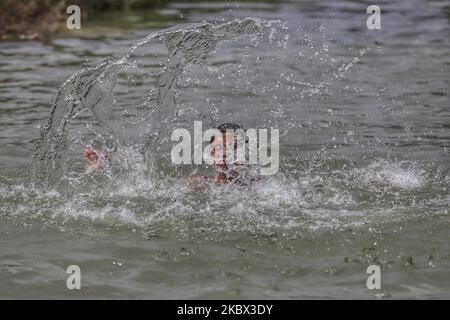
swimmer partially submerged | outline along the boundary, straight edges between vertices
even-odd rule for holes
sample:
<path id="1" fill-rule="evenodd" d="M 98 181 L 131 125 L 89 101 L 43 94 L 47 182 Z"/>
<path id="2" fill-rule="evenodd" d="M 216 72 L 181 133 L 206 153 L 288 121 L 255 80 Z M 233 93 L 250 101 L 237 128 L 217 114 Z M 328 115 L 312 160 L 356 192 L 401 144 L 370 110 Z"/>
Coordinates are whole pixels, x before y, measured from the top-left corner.
<path id="1" fill-rule="evenodd" d="M 227 158 L 227 141 L 233 140 L 235 137 L 232 132 L 236 130 L 243 129 L 243 127 L 237 124 L 230 123 L 226 123 L 218 126 L 217 129 L 221 134 L 217 137 L 212 137 L 210 142 L 211 146 L 211 156 L 213 160 L 213 166 L 218 173 L 216 176 L 190 176 L 191 181 L 200 182 L 215 182 L 219 184 L 230 183 L 237 183 L 243 185 L 258 179 L 255 177 L 245 177 L 245 170 L 242 170 L 243 165 L 237 164 L 236 161 L 230 163 Z M 110 164 L 111 160 L 110 156 L 105 150 L 87 149 L 84 152 L 84 157 L 88 160 L 87 172 L 91 172 L 99 170 Z M 234 142 L 229 144 L 233 146 L 235 153 L 237 148 L 236 139 Z M 220 154 L 218 154 L 217 150 L 221 150 Z"/>
<path id="2" fill-rule="evenodd" d="M 211 176 L 191 176 L 191 180 L 196 181 L 214 181 L 219 184 L 230 183 L 237 183 L 241 185 L 245 185 L 250 182 L 258 179 L 255 177 L 250 178 L 245 176 L 245 171 L 242 164 L 238 164 L 236 161 L 230 162 L 227 158 L 227 145 L 232 145 L 234 150 L 233 151 L 235 154 L 237 150 L 237 142 L 233 133 L 237 130 L 244 130 L 241 125 L 230 123 L 226 123 L 218 126 L 216 129 L 222 134 L 217 137 L 212 137 L 210 142 L 211 146 L 211 156 L 213 160 L 213 167 L 218 173 L 215 177 Z M 226 142 L 234 139 L 234 143 L 228 143 Z M 219 155 L 216 150 L 221 150 Z"/>

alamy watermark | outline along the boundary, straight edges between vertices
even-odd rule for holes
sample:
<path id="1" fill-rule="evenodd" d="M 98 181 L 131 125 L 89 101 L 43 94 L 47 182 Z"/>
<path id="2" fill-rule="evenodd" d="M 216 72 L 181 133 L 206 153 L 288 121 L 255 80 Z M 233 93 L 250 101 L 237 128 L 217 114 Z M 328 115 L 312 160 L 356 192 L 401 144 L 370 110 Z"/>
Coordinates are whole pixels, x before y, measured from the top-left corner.
<path id="1" fill-rule="evenodd" d="M 65 273 L 70 274 L 66 280 L 66 285 L 67 289 L 71 290 L 75 289 L 80 290 L 81 288 L 81 270 L 79 266 L 77 265 L 69 265 Z"/>
<path id="2" fill-rule="evenodd" d="M 66 12 L 68 14 L 72 14 L 67 18 L 66 23 L 66 25 L 69 30 L 72 30 L 77 29 L 77 30 L 81 29 L 81 10 L 79 6 L 77 5 L 70 5 L 69 7 L 68 5 Z"/>
<path id="3" fill-rule="evenodd" d="M 377 290 L 381 289 L 381 270 L 380 266 L 376 265 L 369 265 L 367 268 L 366 273 L 371 275 L 367 278 L 366 284 L 368 289 L 370 290 L 377 289 Z"/>
<path id="4" fill-rule="evenodd" d="M 381 29 L 381 10 L 379 6 L 377 5 L 370 5 L 369 7 L 368 5 L 366 12 L 371 15 L 367 18 L 366 23 L 367 28 L 370 30 L 377 29 Z"/>
<path id="5" fill-rule="evenodd" d="M 279 168 L 279 130 L 274 128 L 270 128 L 270 149 L 268 141 L 268 129 L 239 129 L 233 130 L 227 129 L 226 132 L 222 132 L 217 129 L 211 128 L 203 131 L 202 121 L 194 121 L 193 139 L 189 130 L 182 128 L 175 129 L 171 136 L 171 142 L 179 142 L 173 146 L 171 152 L 172 163 L 176 165 L 187 164 L 200 164 L 204 163 L 209 164 L 257 165 L 261 166 L 260 171 L 260 175 L 273 175 L 277 173 Z M 208 143 L 204 148 L 204 143 Z"/>

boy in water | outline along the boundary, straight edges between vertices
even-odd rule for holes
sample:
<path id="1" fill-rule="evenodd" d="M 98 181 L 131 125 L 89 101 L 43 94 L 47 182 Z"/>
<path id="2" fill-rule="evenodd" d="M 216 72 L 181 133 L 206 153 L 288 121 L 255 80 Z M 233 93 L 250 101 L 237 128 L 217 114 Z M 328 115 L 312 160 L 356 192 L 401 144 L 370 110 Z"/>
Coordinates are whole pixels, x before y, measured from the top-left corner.
<path id="1" fill-rule="evenodd" d="M 239 163 L 238 165 L 235 160 L 232 164 L 227 159 L 227 142 L 235 138 L 234 132 L 239 129 L 243 131 L 243 127 L 237 124 L 229 123 L 218 125 L 217 129 L 221 134 L 217 138 L 213 136 L 210 141 L 211 147 L 211 156 L 213 160 L 213 166 L 218 172 L 217 176 L 192 176 L 189 178 L 193 181 L 214 181 L 218 183 L 223 183 L 236 182 L 240 184 L 246 184 L 245 180 L 252 181 L 256 178 L 245 179 L 242 170 L 238 170 Z M 107 152 L 103 150 L 85 149 L 84 155 L 88 162 L 87 172 L 90 172 L 98 170 L 110 164 L 111 159 Z M 237 141 L 233 142 L 235 155 L 237 150 Z M 221 155 L 216 153 L 216 150 L 220 150 Z"/>
<path id="2" fill-rule="evenodd" d="M 217 138 L 213 136 L 210 141 L 211 149 L 211 156 L 213 160 L 213 166 L 218 172 L 217 176 L 213 177 L 207 176 L 191 176 L 191 180 L 195 181 L 200 180 L 206 180 L 211 181 L 212 179 L 218 183 L 223 183 L 236 182 L 240 184 L 245 184 L 245 178 L 242 170 L 237 167 L 241 165 L 236 162 L 237 143 L 236 139 L 236 130 L 240 130 L 244 131 L 241 125 L 230 123 L 226 123 L 218 126 L 216 129 L 220 131 L 221 135 Z M 235 161 L 231 163 L 232 162 L 227 161 L 227 141 L 235 139 L 234 143 L 228 143 L 233 146 L 235 157 Z M 221 154 L 217 154 L 215 150 L 220 150 Z"/>

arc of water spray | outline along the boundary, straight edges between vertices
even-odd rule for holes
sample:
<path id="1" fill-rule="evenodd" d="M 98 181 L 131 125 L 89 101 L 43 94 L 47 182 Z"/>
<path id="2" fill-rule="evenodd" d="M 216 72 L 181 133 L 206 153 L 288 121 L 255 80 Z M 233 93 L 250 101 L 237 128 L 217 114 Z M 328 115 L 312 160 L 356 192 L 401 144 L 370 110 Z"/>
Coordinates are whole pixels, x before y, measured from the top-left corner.
<path id="1" fill-rule="evenodd" d="M 152 33 L 132 45 L 124 56 L 120 58 L 109 58 L 101 62 L 95 67 L 82 70 L 72 75 L 59 87 L 58 92 L 53 102 L 48 122 L 41 132 L 41 137 L 34 146 L 33 159 L 34 187 L 45 189 L 56 184 L 65 173 L 66 167 L 68 139 L 68 126 L 73 118 L 81 112 L 87 109 L 91 110 L 101 125 L 108 129 L 114 137 L 116 145 L 122 143 L 120 119 L 115 118 L 112 111 L 113 101 L 113 90 L 116 84 L 117 74 L 124 66 L 129 65 L 128 60 L 138 48 L 157 38 L 163 40 L 168 50 L 168 56 L 166 64 L 162 71 L 158 74 L 155 85 L 158 93 L 156 105 L 156 114 L 152 114 L 152 131 L 161 136 L 168 127 L 166 123 L 173 117 L 163 117 L 167 114 L 163 110 L 175 112 L 176 108 L 174 93 L 177 79 L 186 65 L 204 62 L 219 41 L 230 39 L 246 34 L 255 34 L 277 21 L 267 21 L 251 18 L 244 18 L 217 25 L 206 22 L 179 26 Z M 153 142 L 147 142 L 146 148 L 158 147 Z"/>

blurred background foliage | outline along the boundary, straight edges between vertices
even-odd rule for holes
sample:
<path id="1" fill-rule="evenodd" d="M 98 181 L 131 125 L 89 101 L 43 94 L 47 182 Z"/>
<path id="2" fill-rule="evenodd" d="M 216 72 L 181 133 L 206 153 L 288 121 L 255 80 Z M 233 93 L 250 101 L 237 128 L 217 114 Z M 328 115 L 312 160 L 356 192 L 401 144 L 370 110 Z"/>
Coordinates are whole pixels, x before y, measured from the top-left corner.
<path id="1" fill-rule="evenodd" d="M 123 11 L 145 9 L 159 8 L 171 0 L 0 0 L 0 39 L 6 40 L 13 39 L 31 40 L 44 38 L 64 28 L 65 22 L 68 16 L 66 12 L 67 7 L 74 4 L 80 6 L 83 18 L 85 19 L 91 14 L 107 11 Z"/>

